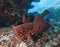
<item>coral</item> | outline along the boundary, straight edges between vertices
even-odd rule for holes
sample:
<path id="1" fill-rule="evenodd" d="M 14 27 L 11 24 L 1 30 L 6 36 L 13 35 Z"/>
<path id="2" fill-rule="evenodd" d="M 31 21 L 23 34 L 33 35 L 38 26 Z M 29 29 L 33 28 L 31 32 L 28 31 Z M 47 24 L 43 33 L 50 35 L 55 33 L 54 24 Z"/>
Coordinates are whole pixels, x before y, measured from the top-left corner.
<path id="1" fill-rule="evenodd" d="M 45 32 L 49 28 L 49 24 L 47 22 L 44 21 L 44 19 L 43 19 L 45 15 L 49 13 L 47 10 L 46 11 L 44 11 L 44 13 L 41 14 L 40 16 L 35 16 L 33 22 L 28 22 L 28 19 L 26 19 L 27 18 L 25 14 L 25 11 L 23 11 L 23 16 L 22 16 L 22 24 L 18 24 L 18 23 L 16 25 L 13 26 L 13 29 L 16 36 L 22 41 L 23 41 L 27 39 L 27 41 L 29 36 L 33 38 L 34 41 L 34 38 L 36 38 L 41 33 Z M 33 38 L 33 37 L 35 37 Z"/>
<path id="2" fill-rule="evenodd" d="M 15 34 L 19 39 L 23 41 L 23 40 L 28 39 L 26 38 L 30 35 L 29 34 L 33 36 L 37 36 L 38 34 L 43 32 L 47 30 L 49 26 L 48 24 L 44 22 L 43 18 L 39 17 L 40 16 L 35 16 L 34 22 L 30 23 L 27 23 L 26 20 L 25 16 L 23 16 L 24 19 L 22 21 L 24 22 L 25 19 L 25 22 L 26 23 L 20 24 L 22 25 L 13 26 L 13 29 Z"/>

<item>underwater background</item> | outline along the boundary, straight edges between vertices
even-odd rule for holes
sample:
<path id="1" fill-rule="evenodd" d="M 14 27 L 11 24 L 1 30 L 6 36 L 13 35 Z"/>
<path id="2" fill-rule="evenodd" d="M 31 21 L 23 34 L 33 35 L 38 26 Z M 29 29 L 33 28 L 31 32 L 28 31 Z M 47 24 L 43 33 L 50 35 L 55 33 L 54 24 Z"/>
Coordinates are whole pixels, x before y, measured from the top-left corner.
<path id="1" fill-rule="evenodd" d="M 0 0 L 0 47 L 4 47 L 2 46 L 9 47 L 60 47 L 60 0 Z M 44 21 L 48 22 L 48 23 L 50 26 L 47 31 L 44 32 L 42 36 L 43 36 L 42 38 L 40 33 L 39 37 L 40 35 L 41 38 L 36 42 L 38 43 L 35 43 L 31 42 L 31 43 L 27 41 L 22 42 L 21 43 L 19 39 L 14 36 L 13 26 L 17 24 L 23 24 L 19 21 L 21 21 L 21 18 L 23 14 L 23 11 L 26 13 L 28 22 L 31 22 L 29 20 L 33 21 L 34 16 L 39 16 L 46 10 L 50 13 L 45 16 L 44 15 L 44 19 L 43 17 Z M 48 38 L 48 41 L 45 42 L 45 39 Z"/>

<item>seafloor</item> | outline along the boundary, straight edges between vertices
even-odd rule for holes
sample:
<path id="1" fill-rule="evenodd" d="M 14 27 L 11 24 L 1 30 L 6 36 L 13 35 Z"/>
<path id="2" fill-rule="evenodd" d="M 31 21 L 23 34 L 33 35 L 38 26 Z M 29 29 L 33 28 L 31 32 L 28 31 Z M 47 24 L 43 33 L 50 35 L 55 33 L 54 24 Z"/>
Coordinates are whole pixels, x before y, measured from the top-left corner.
<path id="1" fill-rule="evenodd" d="M 60 32 L 59 28 L 60 30 L 59 25 L 60 25 L 59 22 L 54 19 L 50 21 L 50 23 L 51 27 L 45 32 L 43 34 L 41 38 L 37 40 L 39 41 L 35 42 L 37 43 L 33 43 L 33 41 L 29 42 L 26 40 L 21 42 L 21 41 L 14 36 L 14 33 L 12 29 L 13 26 L 6 28 L 2 28 L 0 31 L 0 47 L 60 47 Z M 48 37 L 48 41 L 47 39 Z M 30 40 L 31 40 L 31 39 L 30 38 Z M 47 40 L 47 41 L 46 42 L 46 40 Z"/>

